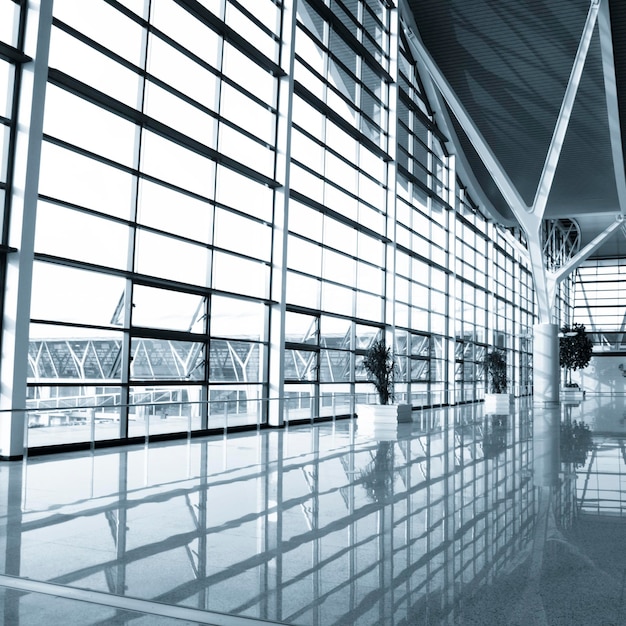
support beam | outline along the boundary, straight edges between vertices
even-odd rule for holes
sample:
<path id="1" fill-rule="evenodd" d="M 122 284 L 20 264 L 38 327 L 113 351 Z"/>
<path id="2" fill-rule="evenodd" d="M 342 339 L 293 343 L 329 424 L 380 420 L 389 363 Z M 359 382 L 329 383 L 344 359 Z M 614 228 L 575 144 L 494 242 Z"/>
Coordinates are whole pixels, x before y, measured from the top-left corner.
<path id="1" fill-rule="evenodd" d="M 44 106 L 48 72 L 48 60 L 52 18 L 52 0 L 28 3 L 26 19 L 25 52 L 35 61 L 23 64 L 22 69 L 17 120 L 17 132 L 15 158 L 16 167 L 13 175 L 8 245 L 18 250 L 7 256 L 5 302 L 2 314 L 2 366 L 0 370 L 0 410 L 5 411 L 0 419 L 0 458 L 10 460 L 22 458 L 24 450 L 25 406 L 28 364 L 29 329 L 36 214 L 38 198 L 39 173 L 43 131 Z"/>
<path id="2" fill-rule="evenodd" d="M 559 402 L 559 356 L 558 325 L 550 323 L 541 323 L 534 326 L 533 359 L 533 365 L 534 405 L 541 407 L 557 406 Z"/>
<path id="3" fill-rule="evenodd" d="M 626 224 L 622 215 L 619 215 L 613 223 L 598 235 L 565 264 L 553 272 L 547 272 L 547 285 L 550 307 L 554 306 L 556 294 L 556 290 L 561 281 L 574 271 L 609 238 L 614 234 L 617 229 L 621 227 L 626 237 Z"/>
<path id="4" fill-rule="evenodd" d="M 570 119 L 588 51 L 596 21 L 599 8 L 599 0 L 592 0 L 589 9 L 566 89 L 548 151 L 533 204 L 532 211 L 543 219 L 547 202 L 551 189 Z"/>
<path id="5" fill-rule="evenodd" d="M 284 368 L 287 262 L 288 220 L 289 209 L 292 114 L 293 103 L 296 18 L 295 1 L 287 0 L 283 4 L 283 52 L 282 59 L 284 74 L 279 81 L 278 110 L 285 113 L 278 116 L 277 129 L 277 157 L 276 176 L 281 185 L 276 191 L 273 248 L 274 267 L 271 284 L 272 301 L 269 322 L 269 404 L 267 408 L 267 421 L 270 426 L 279 427 L 284 426 Z"/>
<path id="6" fill-rule="evenodd" d="M 598 16 L 598 22 L 604 79 L 604 88 L 606 99 L 611 148 L 619 206 L 622 213 L 626 213 L 626 174 L 623 151 L 615 69 L 615 64 L 609 6 L 609 2 L 605 1 L 601 4 Z"/>
<path id="7" fill-rule="evenodd" d="M 526 234 L 529 255 L 538 305 L 539 320 L 543 323 L 550 323 L 553 309 L 556 285 L 548 276 L 543 252 L 541 227 L 564 139 L 568 127 L 599 10 L 601 0 L 591 0 L 588 13 L 552 137 L 532 207 L 526 204 L 462 103 L 413 29 L 405 25 L 405 33 L 411 48 L 430 76 L 465 132 Z"/>

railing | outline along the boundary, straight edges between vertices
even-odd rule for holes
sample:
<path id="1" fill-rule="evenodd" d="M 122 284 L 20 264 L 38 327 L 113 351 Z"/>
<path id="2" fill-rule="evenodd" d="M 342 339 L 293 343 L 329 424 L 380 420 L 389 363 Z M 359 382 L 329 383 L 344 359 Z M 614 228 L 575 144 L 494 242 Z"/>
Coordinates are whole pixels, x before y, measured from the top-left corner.
<path id="1" fill-rule="evenodd" d="M 250 398 L 239 388 L 228 391 L 225 387 L 221 399 L 205 401 L 180 401 L 176 386 L 139 391 L 130 396 L 131 402 L 122 404 L 119 393 L 107 392 L 88 396 L 76 396 L 30 400 L 25 411 L 25 447 L 30 449 L 77 444 L 87 444 L 94 447 L 98 442 L 157 438 L 169 435 L 183 438 L 199 431 L 226 432 L 234 428 L 259 429 L 267 425 L 268 415 L 275 417 L 280 414 L 285 425 L 348 417 L 355 415 L 357 404 L 374 404 L 378 401 L 376 393 L 322 393 L 318 399 L 309 393 L 290 393 L 282 398 Z M 480 401 L 484 396 L 484 388 L 474 388 L 466 391 L 439 385 L 436 389 L 396 394 L 395 402 L 411 404 L 414 410 L 442 407 Z M 517 395 L 523 395 L 524 389 L 516 388 Z M 282 399 L 282 409 L 278 404 Z"/>

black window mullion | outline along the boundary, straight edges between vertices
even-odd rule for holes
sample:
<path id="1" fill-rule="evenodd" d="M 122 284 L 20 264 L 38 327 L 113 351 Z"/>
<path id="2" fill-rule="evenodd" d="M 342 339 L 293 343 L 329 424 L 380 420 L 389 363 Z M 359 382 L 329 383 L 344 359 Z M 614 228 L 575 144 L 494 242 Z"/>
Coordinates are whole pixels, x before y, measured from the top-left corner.
<path id="1" fill-rule="evenodd" d="M 248 57 L 252 59 L 265 69 L 269 71 L 276 76 L 284 76 L 285 73 L 280 66 L 257 50 L 250 42 L 232 28 L 226 24 L 205 7 L 200 4 L 197 0 L 172 0 L 213 30 L 234 46 Z"/>
<path id="2" fill-rule="evenodd" d="M 50 68 L 48 76 L 50 82 L 110 111 L 114 112 L 122 117 L 156 133 L 161 136 L 212 160 L 224 165 L 272 188 L 276 188 L 278 184 L 275 180 L 268 177 L 211 148 L 164 124 L 94 88 L 54 68 Z M 220 120 L 229 125 L 263 145 L 273 150 L 274 148 L 263 142 L 226 120 Z"/>

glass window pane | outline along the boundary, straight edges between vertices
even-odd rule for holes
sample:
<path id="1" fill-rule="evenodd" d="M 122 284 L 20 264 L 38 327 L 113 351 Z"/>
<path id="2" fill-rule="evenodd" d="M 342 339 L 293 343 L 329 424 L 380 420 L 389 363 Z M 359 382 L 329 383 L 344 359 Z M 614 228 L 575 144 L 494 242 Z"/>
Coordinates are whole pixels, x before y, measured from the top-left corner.
<path id="1" fill-rule="evenodd" d="M 379 327 L 368 326 L 357 324 L 356 327 L 356 347 L 359 349 L 366 350 L 379 338 L 381 331 Z"/>
<path id="2" fill-rule="evenodd" d="M 198 295 L 153 288 L 140 285 L 135 285 L 133 291 L 132 326 L 140 326 L 201 333 L 204 329 L 205 311 L 205 298 Z"/>
<path id="3" fill-rule="evenodd" d="M 350 319 L 324 315 L 320 320 L 320 345 L 326 348 L 339 348 L 344 350 L 351 349 L 352 345 L 352 323 Z"/>
<path id="4" fill-rule="evenodd" d="M 203 343 L 149 338 L 131 338 L 131 378 L 139 380 L 203 380 L 205 376 L 204 372 L 205 348 Z"/>
<path id="5" fill-rule="evenodd" d="M 356 254 L 357 232 L 354 228 L 325 216 L 324 221 L 324 244 L 348 254 Z"/>
<path id="6" fill-rule="evenodd" d="M 316 241 L 322 241 L 323 214 L 315 210 L 292 199 L 289 200 L 289 227 L 290 231 L 301 234 Z"/>
<path id="7" fill-rule="evenodd" d="M 323 255 L 323 265 L 322 276 L 323 278 L 344 284 L 348 286 L 354 286 L 355 280 L 355 260 L 345 255 L 324 248 Z"/>
<path id="8" fill-rule="evenodd" d="M 320 382 L 348 382 L 352 379 L 351 360 L 351 352 L 332 350 L 320 350 Z"/>
<path id="9" fill-rule="evenodd" d="M 35 248 L 37 252 L 126 270 L 128 252 L 129 228 L 123 224 L 46 202 L 40 201 L 38 205 L 35 239 Z"/>
<path id="10" fill-rule="evenodd" d="M 198 199 L 144 179 L 141 179 L 139 185 L 138 216 L 138 222 L 144 225 L 206 243 L 210 241 L 212 227 L 213 209 L 212 204 Z"/>
<path id="11" fill-rule="evenodd" d="M 25 445 L 33 448 L 58 444 L 64 444 L 90 441 L 92 437 L 96 440 L 110 440 L 118 438 L 120 434 L 120 406 L 121 388 L 107 383 L 107 387 L 99 387 L 98 392 L 92 391 L 96 388 L 82 385 L 74 387 L 62 386 L 29 386 L 30 398 L 27 402 L 28 412 L 28 429 L 26 435 Z"/>
<path id="12" fill-rule="evenodd" d="M 217 110 L 218 80 L 214 74 L 155 36 L 151 35 L 148 60 L 148 70 L 152 76 L 158 78 L 211 110 Z"/>
<path id="13" fill-rule="evenodd" d="M 130 174 L 44 141 L 42 145 L 41 166 L 39 177 L 39 193 L 108 214 L 126 218 L 129 216 L 135 178 Z"/>
<path id="14" fill-rule="evenodd" d="M 384 262 L 385 244 L 381 241 L 373 238 L 363 233 L 359 232 L 357 236 L 358 238 L 358 254 L 360 258 L 380 267 L 384 267 Z"/>
<path id="15" fill-rule="evenodd" d="M 132 168 L 135 158 L 134 152 L 136 129 L 134 124 L 58 87 L 48 84 L 46 92 L 46 103 L 44 115 L 44 132 L 58 138 Z"/>
<path id="16" fill-rule="evenodd" d="M 148 131 L 144 131 L 143 135 L 141 163 L 143 172 L 184 189 L 206 197 L 213 197 L 215 163 L 209 159 L 186 148 Z"/>
<path id="17" fill-rule="evenodd" d="M 30 327 L 29 358 L 29 378 L 40 382 L 44 380 L 59 381 L 77 380 L 84 381 L 118 381 L 121 376 L 121 352 L 123 345 L 121 332 L 110 331 L 88 328 L 56 326 L 32 323 Z M 87 388 L 80 392 L 86 397 L 93 397 L 93 391 Z"/>
<path id="18" fill-rule="evenodd" d="M 6 182 L 7 178 L 7 172 L 8 158 L 7 158 L 9 146 L 9 127 L 2 124 L 0 124 L 0 182 Z"/>
<path id="19" fill-rule="evenodd" d="M 220 152 L 270 178 L 273 177 L 274 169 L 274 152 L 269 149 L 265 146 L 250 138 L 233 128 L 220 122 L 218 134 L 218 147 Z"/>
<path id="20" fill-rule="evenodd" d="M 163 123 L 193 139 L 209 147 L 215 148 L 217 129 L 217 121 L 213 116 L 164 89 L 151 82 L 146 82 L 144 109 L 147 115 Z"/>
<path id="21" fill-rule="evenodd" d="M 214 230 L 214 245 L 225 249 L 255 257 L 264 260 L 270 260 L 271 252 L 271 227 L 220 208 L 216 208 Z"/>
<path id="22" fill-rule="evenodd" d="M 266 307 L 262 303 L 214 295 L 211 299 L 210 326 L 211 336 L 231 338 L 262 339 L 265 335 L 265 317 Z"/>
<path id="23" fill-rule="evenodd" d="M 98 211 L 105 214 L 125 218 L 129 217 L 136 179 L 133 175 L 71 151 L 44 141 L 42 145 L 42 151 L 39 184 L 39 193 L 80 206 Z"/>
<path id="24" fill-rule="evenodd" d="M 296 54 L 306 61 L 307 64 L 314 70 L 320 74 L 324 73 L 326 54 L 307 33 L 298 31 L 296 35 Z"/>
<path id="25" fill-rule="evenodd" d="M 222 429 L 232 426 L 255 425 L 259 424 L 262 418 L 262 404 L 260 400 L 263 396 L 263 385 L 250 383 L 242 384 L 230 383 L 211 386 L 209 390 L 209 406 L 208 427 Z"/>
<path id="26" fill-rule="evenodd" d="M 129 418 L 128 433 L 129 437 L 148 436 L 156 434 L 173 433 L 183 433 L 200 428 L 200 386 L 182 385 L 170 385 L 157 389 L 153 387 L 131 386 L 129 392 Z"/>
<path id="27" fill-rule="evenodd" d="M 354 292 L 350 289 L 333 284 L 324 282 L 322 286 L 322 307 L 327 311 L 350 316 L 353 314 L 353 300 Z"/>
<path id="28" fill-rule="evenodd" d="M 288 237 L 287 264 L 289 268 L 301 271 L 319 277 L 321 269 L 322 249 L 319 245 L 291 235 Z"/>
<path id="29" fill-rule="evenodd" d="M 302 343 L 314 345 L 318 344 L 318 318 L 313 316 L 287 311 L 285 319 L 285 340 L 288 342 Z"/>
<path id="30" fill-rule="evenodd" d="M 323 178 L 300 167 L 293 163 L 290 169 L 290 179 L 291 187 L 311 199 L 322 204 L 324 203 L 324 185 Z"/>
<path id="31" fill-rule="evenodd" d="M 228 119 L 269 144 L 273 144 L 275 135 L 274 116 L 271 111 L 255 102 L 231 85 L 223 82 L 221 89 L 221 100 L 220 115 Z"/>
<path id="32" fill-rule="evenodd" d="M 0 116 L 9 117 L 11 108 L 15 70 L 15 66 L 3 59 L 0 59 L 0 94 L 3 94 L 0 98 Z"/>
<path id="33" fill-rule="evenodd" d="M 210 343 L 209 378 L 211 382 L 261 382 L 261 345 L 257 343 L 237 341 L 212 339 Z"/>
<path id="34" fill-rule="evenodd" d="M 307 136 L 295 129 L 291 133 L 291 157 L 304 165 L 317 171 L 323 171 L 324 155 L 324 148 Z"/>
<path id="35" fill-rule="evenodd" d="M 316 137 L 323 137 L 326 120 L 322 113 L 296 95 L 294 95 L 293 104 L 293 121 Z"/>
<path id="36" fill-rule="evenodd" d="M 213 272 L 213 287 L 223 291 L 264 298 L 267 297 L 269 286 L 269 267 L 258 261 L 252 261 L 229 254 L 216 251 L 214 255 Z"/>
<path id="37" fill-rule="evenodd" d="M 14 47 L 17 47 L 18 28 L 20 11 L 20 6 L 19 4 L 6 0 L 0 3 L 0 41 L 6 42 Z"/>
<path id="38" fill-rule="evenodd" d="M 116 310 L 123 301 L 125 286 L 125 280 L 119 277 L 36 261 L 33 268 L 33 275 L 31 303 L 31 318 L 36 319 L 99 325 L 103 326 L 119 324 L 116 317 Z"/>
<path id="39" fill-rule="evenodd" d="M 263 220 L 271 222 L 273 213 L 273 190 L 226 167 L 218 165 L 216 201 L 220 203 Z"/>
<path id="40" fill-rule="evenodd" d="M 283 356 L 284 372 L 284 378 L 288 381 L 315 381 L 317 377 L 318 352 L 308 349 L 286 349 Z"/>
<path id="41" fill-rule="evenodd" d="M 382 297 L 377 296 L 359 291 L 356 294 L 356 316 L 359 318 L 375 322 L 383 322 L 383 309 L 384 301 Z"/>
<path id="42" fill-rule="evenodd" d="M 209 265 L 209 250 L 202 246 L 141 230 L 137 230 L 135 260 L 136 270 L 143 274 L 176 280 L 185 283 L 203 286 L 207 284 L 207 276 Z"/>
<path id="43" fill-rule="evenodd" d="M 90 0 L 90 2 L 76 2 L 72 0 L 54 0 L 54 16 L 71 26 L 137 65 L 141 65 L 141 55 L 143 47 L 143 30 L 141 26 L 102 0 Z"/>
<path id="44" fill-rule="evenodd" d="M 276 80 L 273 76 L 256 64 L 253 60 L 248 58 L 241 52 L 226 42 L 224 45 L 224 52 L 223 71 L 230 79 L 271 106 L 275 106 L 276 88 Z"/>
<path id="45" fill-rule="evenodd" d="M 320 280 L 301 275 L 294 272 L 287 272 L 287 281 L 286 302 L 316 309 L 320 306 Z"/>
<path id="46" fill-rule="evenodd" d="M 304 25 L 321 39 L 323 38 L 324 28 L 325 23 L 322 17 L 312 8 L 307 0 L 300 0 L 297 4 L 297 15 L 299 20 L 301 20 Z"/>
<path id="47" fill-rule="evenodd" d="M 68 34 L 58 28 L 53 27 L 51 39 L 49 65 L 60 70 L 132 107 L 138 107 L 140 95 L 140 80 L 139 75 L 98 51 Z"/>
<path id="48" fill-rule="evenodd" d="M 370 291 L 379 295 L 383 295 L 384 283 L 384 272 L 380 268 L 364 263 L 357 263 L 357 286 L 361 289 Z"/>
<path id="49" fill-rule="evenodd" d="M 278 53 L 278 45 L 270 36 L 262 30 L 246 16 L 229 2 L 226 8 L 226 23 L 254 46 L 258 50 L 263 54 L 274 61 L 277 61 Z M 261 17 L 263 13 L 258 6 L 254 9 L 253 14 Z"/>
<path id="50" fill-rule="evenodd" d="M 275 33 L 278 34 L 280 26 L 280 20 L 281 14 L 280 7 L 275 4 L 272 0 L 238 0 L 238 3 L 244 7 L 253 15 L 259 19 L 264 25 Z"/>
<path id="51" fill-rule="evenodd" d="M 192 15 L 177 3 L 171 0 L 152 0 L 152 22 L 155 27 L 168 35 L 174 40 L 182 44 L 190 51 L 214 67 L 218 67 L 221 38 L 205 24 Z"/>

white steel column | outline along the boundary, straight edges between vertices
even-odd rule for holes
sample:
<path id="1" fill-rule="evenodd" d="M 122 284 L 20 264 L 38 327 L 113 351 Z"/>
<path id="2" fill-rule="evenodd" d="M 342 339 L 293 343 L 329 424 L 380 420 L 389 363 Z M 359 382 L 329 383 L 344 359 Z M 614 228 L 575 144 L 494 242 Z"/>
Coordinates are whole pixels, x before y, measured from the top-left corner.
<path id="1" fill-rule="evenodd" d="M 534 403 L 537 406 L 552 406 L 559 404 L 559 354 L 558 325 L 550 323 L 541 323 L 534 326 L 533 361 Z"/>
<path id="2" fill-rule="evenodd" d="M 609 2 L 605 1 L 600 4 L 598 16 L 598 22 L 604 79 L 604 89 L 606 97 L 612 157 L 620 209 L 622 213 L 626 214 L 626 173 L 621 136 L 621 129 L 617 90 L 617 81 L 615 71 L 615 63 L 611 30 Z"/>
<path id="3" fill-rule="evenodd" d="M 388 86 L 388 111 L 387 115 L 388 141 L 387 149 L 390 159 L 387 165 L 386 229 L 385 233 L 388 239 L 385 249 L 385 304 L 384 319 L 387 330 L 384 337 L 387 346 L 395 353 L 396 349 L 396 283 L 397 229 L 397 139 L 398 97 L 398 60 L 399 50 L 398 27 L 398 9 L 389 9 L 389 18 L 390 30 L 389 39 L 390 61 L 389 71 L 394 81 Z M 410 376 L 407 372 L 407 397 L 399 401 L 411 404 L 410 395 Z"/>
<path id="4" fill-rule="evenodd" d="M 286 282 L 290 172 L 290 156 L 293 90 L 293 74 L 295 47 L 296 17 L 296 0 L 286 0 L 283 4 L 283 30 L 281 34 L 281 66 L 285 73 L 279 80 L 278 89 L 276 159 L 276 177 L 281 186 L 276 190 L 273 244 L 273 263 L 270 288 L 272 301 L 269 323 L 269 403 L 267 411 L 268 425 L 281 427 L 284 423 L 284 370 Z"/>
<path id="5" fill-rule="evenodd" d="M 29 1 L 27 10 L 24 52 L 34 60 L 22 66 L 17 121 L 17 132 L 8 244 L 17 249 L 16 253 L 7 255 L 5 301 L 2 323 L 2 360 L 0 370 L 0 459 L 8 460 L 22 458 L 24 450 L 25 403 L 28 366 L 29 327 L 36 211 L 37 205 L 45 94 L 46 89 L 53 0 Z"/>

